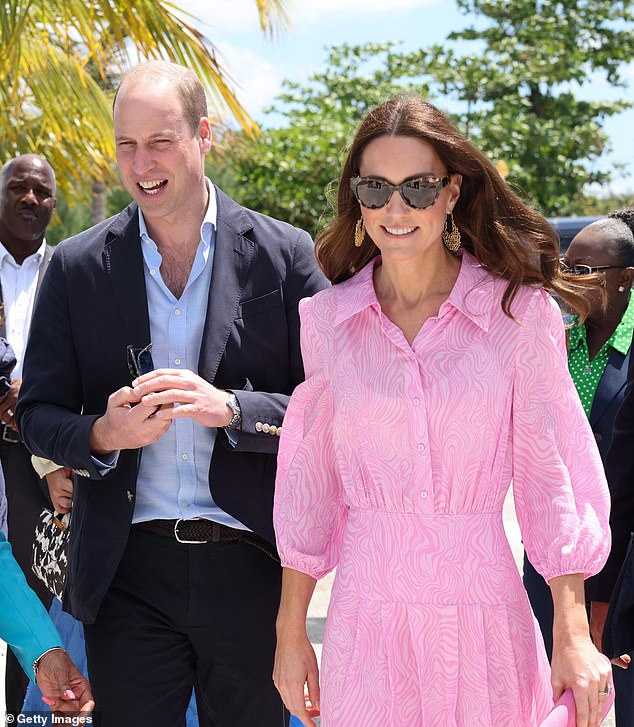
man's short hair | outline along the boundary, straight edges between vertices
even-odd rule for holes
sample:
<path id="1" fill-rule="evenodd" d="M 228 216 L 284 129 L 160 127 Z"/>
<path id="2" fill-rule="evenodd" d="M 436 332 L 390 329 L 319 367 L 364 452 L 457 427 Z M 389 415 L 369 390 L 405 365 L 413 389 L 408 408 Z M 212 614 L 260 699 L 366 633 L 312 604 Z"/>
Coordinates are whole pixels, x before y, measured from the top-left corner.
<path id="1" fill-rule="evenodd" d="M 180 65 L 166 61 L 152 61 L 136 66 L 127 74 L 117 90 L 113 104 L 114 109 L 120 91 L 129 82 L 138 77 L 151 81 L 168 83 L 174 87 L 180 101 L 184 116 L 193 135 L 198 130 L 200 118 L 208 115 L 206 94 L 203 86 L 197 75 L 190 69 Z"/>

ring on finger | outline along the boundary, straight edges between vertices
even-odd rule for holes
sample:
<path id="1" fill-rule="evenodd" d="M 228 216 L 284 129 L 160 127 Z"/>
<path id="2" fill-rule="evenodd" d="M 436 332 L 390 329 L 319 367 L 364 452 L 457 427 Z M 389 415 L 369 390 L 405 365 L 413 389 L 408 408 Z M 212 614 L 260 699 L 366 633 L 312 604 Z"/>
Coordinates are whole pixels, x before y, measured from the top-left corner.
<path id="1" fill-rule="evenodd" d="M 607 696 L 611 694 L 613 690 L 611 683 L 607 683 L 604 690 L 599 689 L 598 695 L 601 697 Z"/>

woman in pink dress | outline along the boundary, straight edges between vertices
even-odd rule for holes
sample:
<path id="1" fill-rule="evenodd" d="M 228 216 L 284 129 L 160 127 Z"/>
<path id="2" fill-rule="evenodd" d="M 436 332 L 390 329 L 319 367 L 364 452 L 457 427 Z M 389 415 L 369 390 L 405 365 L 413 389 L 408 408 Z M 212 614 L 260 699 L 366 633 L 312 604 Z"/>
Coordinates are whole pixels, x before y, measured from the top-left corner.
<path id="1" fill-rule="evenodd" d="M 568 371 L 560 311 L 544 289 L 552 290 L 583 313 L 585 306 L 578 281 L 559 272 L 558 245 L 547 223 L 514 196 L 489 161 L 432 105 L 415 98 L 390 100 L 366 116 L 353 142 L 341 175 L 337 217 L 317 239 L 317 259 L 334 286 L 300 305 L 306 379 L 290 400 L 281 435 L 274 517 L 284 574 L 274 679 L 288 708 L 309 727 L 320 710 L 323 727 L 536 727 L 565 688 L 572 687 L 577 707 L 577 727 L 596 727 L 610 672 L 589 639 L 582 579 L 600 570 L 609 550 L 608 493 L 597 448 Z M 555 608 L 552 672 L 503 528 L 502 507 L 511 480 L 524 543 L 531 560 L 551 586 Z M 305 629 L 307 607 L 317 579 L 338 567 L 325 629 L 320 687 L 316 660 Z M 306 682 L 311 704 L 303 702 Z"/>

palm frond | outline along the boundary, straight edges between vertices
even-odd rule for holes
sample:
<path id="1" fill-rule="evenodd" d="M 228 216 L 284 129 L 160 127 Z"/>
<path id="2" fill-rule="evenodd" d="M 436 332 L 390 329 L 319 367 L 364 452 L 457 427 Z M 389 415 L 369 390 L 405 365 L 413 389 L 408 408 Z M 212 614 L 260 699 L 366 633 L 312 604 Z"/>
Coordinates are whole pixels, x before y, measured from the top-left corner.
<path id="1" fill-rule="evenodd" d="M 54 167 L 62 187 L 72 196 L 93 177 L 109 178 L 113 176 L 114 150 L 111 113 L 113 80 L 140 61 L 162 58 L 190 67 L 202 80 L 207 90 L 211 115 L 223 121 L 230 114 L 249 134 L 257 134 L 257 127 L 237 98 L 234 88 L 235 84 L 212 42 L 195 27 L 195 19 L 167 0 L 37 0 L 4 0 L 4 12 L 0 17 L 0 128 L 3 132 L 0 153 L 3 161 L 18 153 L 33 151 L 44 154 Z M 271 37 L 288 26 L 289 19 L 286 0 L 255 0 L 262 31 Z"/>

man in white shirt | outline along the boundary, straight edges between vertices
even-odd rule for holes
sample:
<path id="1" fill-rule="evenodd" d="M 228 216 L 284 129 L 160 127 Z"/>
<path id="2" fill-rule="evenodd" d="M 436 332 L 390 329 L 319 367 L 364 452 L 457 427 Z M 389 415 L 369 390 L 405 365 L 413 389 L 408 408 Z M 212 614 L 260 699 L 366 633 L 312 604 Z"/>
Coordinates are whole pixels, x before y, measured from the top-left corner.
<path id="1" fill-rule="evenodd" d="M 21 441 L 14 424 L 14 411 L 21 383 L 23 355 L 29 331 L 33 306 L 42 277 L 51 256 L 52 249 L 47 246 L 44 237 L 56 205 L 54 172 L 46 160 L 40 156 L 29 154 L 10 160 L 0 171 L 0 335 L 11 343 L 17 359 L 10 390 L 0 401 L 0 457 L 5 476 L 8 511 L 8 533 L 14 554 L 30 585 L 47 608 L 52 598 L 30 569 L 34 528 L 43 507 L 50 506 L 45 482 L 40 480 L 31 465 L 30 454 Z M 13 653 L 9 651 L 7 657 L 6 682 L 6 713 L 15 715 L 20 711 L 28 681 Z"/>

